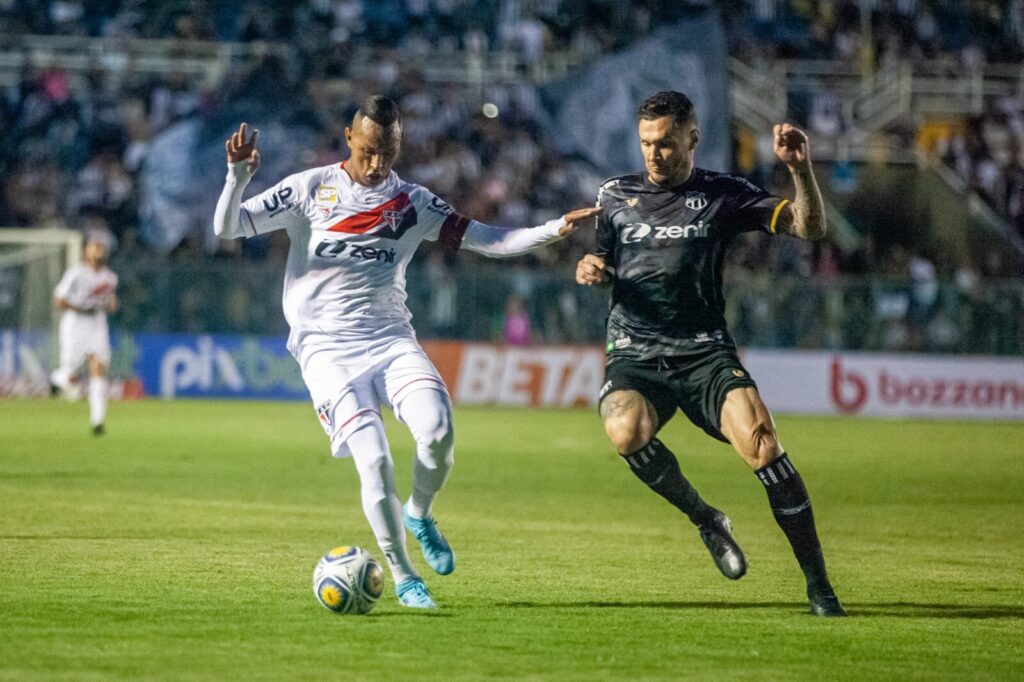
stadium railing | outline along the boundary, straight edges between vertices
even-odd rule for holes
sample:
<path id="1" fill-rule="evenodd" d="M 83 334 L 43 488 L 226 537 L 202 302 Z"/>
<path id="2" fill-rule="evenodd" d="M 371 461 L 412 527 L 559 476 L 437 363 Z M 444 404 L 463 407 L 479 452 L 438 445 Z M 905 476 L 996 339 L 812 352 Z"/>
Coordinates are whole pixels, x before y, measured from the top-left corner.
<path id="1" fill-rule="evenodd" d="M 771 348 L 906 351 L 1008 355 L 1024 354 L 1024 282 L 1017 280 L 935 281 L 873 277 L 811 278 L 733 270 L 726 282 L 728 322 L 741 345 Z M 415 264 L 408 272 L 409 303 L 420 338 L 453 338 L 471 340 L 500 340 L 506 306 L 511 296 L 524 299 L 536 340 L 554 343 L 603 343 L 607 298 L 600 290 L 576 286 L 569 265 L 554 272 L 465 263 L 448 271 Z M 127 331 L 282 335 L 287 332 L 280 305 L 283 268 L 272 263 L 211 261 L 207 263 L 114 263 L 121 278 L 122 309 L 112 324 Z"/>

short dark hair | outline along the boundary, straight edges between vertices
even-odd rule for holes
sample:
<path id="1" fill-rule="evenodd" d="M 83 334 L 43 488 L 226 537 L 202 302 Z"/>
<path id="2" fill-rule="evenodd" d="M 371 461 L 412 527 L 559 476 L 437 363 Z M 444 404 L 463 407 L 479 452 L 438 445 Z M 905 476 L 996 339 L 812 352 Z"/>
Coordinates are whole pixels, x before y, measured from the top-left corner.
<path id="1" fill-rule="evenodd" d="M 355 118 L 359 118 L 360 115 L 368 118 L 381 126 L 386 128 L 397 122 L 401 124 L 399 107 L 393 100 L 387 97 L 379 95 L 373 95 L 366 98 L 357 112 Z"/>
<path id="2" fill-rule="evenodd" d="M 652 120 L 667 116 L 672 117 L 677 124 L 684 124 L 696 119 L 693 103 L 685 94 L 675 91 L 661 91 L 643 101 L 637 111 L 637 119 L 642 120 Z"/>

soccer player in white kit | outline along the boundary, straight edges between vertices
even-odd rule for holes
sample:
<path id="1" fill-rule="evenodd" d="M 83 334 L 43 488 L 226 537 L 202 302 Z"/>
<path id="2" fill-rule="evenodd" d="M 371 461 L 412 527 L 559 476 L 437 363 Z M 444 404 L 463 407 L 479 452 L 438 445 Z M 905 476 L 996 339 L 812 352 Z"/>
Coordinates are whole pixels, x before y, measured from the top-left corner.
<path id="1" fill-rule="evenodd" d="M 215 214 L 215 233 L 223 238 L 250 237 L 282 229 L 288 232 L 290 243 L 282 304 L 290 329 L 288 348 L 298 362 L 318 416 L 330 440 L 333 456 L 352 457 L 360 477 L 363 508 L 393 576 L 399 600 L 405 607 L 436 608 L 436 604 L 408 556 L 403 525 L 418 539 L 426 562 L 441 576 L 455 569 L 455 555 L 434 521 L 431 507 L 453 464 L 453 433 L 450 396 L 440 376 L 416 340 L 406 300 L 405 269 L 422 240 L 437 241 L 454 250 L 462 247 L 494 257 L 514 256 L 556 241 L 574 231 L 577 222 L 593 216 L 601 209 L 585 208 L 533 228 L 500 228 L 469 220 L 424 187 L 402 180 L 391 168 L 399 153 L 402 131 L 398 105 L 383 96 L 367 98 L 344 133 L 351 153 L 347 161 L 297 173 L 243 203 L 240 196 L 259 165 L 255 130 L 248 138 L 245 122 L 226 144 L 229 171 Z M 390 407 L 416 440 L 413 490 L 404 508 L 396 491 L 393 465 L 381 417 L 381 405 Z"/>
<path id="2" fill-rule="evenodd" d="M 109 387 L 107 372 L 110 362 L 110 345 L 107 315 L 116 311 L 118 304 L 116 293 L 118 278 L 107 266 L 109 251 L 109 237 L 103 233 L 93 232 L 86 235 L 83 261 L 72 266 L 63 275 L 54 291 L 54 306 L 62 312 L 59 324 L 59 367 L 51 373 L 50 380 L 53 390 L 60 389 L 69 394 L 75 394 L 79 391 L 78 375 L 83 363 L 88 362 L 88 400 L 90 408 L 90 421 L 94 435 L 104 434 Z"/>

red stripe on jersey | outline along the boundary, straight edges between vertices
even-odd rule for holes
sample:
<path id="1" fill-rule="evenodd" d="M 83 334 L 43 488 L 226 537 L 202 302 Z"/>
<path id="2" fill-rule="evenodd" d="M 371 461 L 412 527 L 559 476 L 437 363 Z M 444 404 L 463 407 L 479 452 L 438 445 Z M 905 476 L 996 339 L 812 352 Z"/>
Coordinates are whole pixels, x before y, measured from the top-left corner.
<path id="1" fill-rule="evenodd" d="M 453 251 L 458 251 L 461 246 L 462 241 L 466 228 L 471 220 L 457 213 L 453 212 L 448 216 L 443 224 L 439 234 L 438 242 L 443 246 Z"/>
<path id="2" fill-rule="evenodd" d="M 385 222 L 384 211 L 401 212 L 412 202 L 407 194 L 403 192 L 392 199 L 372 209 L 367 210 L 348 217 L 329 227 L 326 231 L 354 234 L 364 234 Z"/>
<path id="3" fill-rule="evenodd" d="M 111 282 L 105 282 L 100 284 L 93 288 L 90 292 L 90 296 L 97 296 L 105 294 L 113 288 Z"/>

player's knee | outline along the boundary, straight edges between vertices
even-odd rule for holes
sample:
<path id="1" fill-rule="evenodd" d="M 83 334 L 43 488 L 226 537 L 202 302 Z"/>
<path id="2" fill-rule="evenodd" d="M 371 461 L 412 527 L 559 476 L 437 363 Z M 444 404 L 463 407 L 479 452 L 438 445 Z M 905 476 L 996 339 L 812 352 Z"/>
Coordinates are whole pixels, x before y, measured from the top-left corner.
<path id="1" fill-rule="evenodd" d="M 770 420 L 756 420 L 752 427 L 748 444 L 749 458 L 756 469 L 760 468 L 770 463 L 781 453 L 781 449 L 774 426 Z"/>
<path id="2" fill-rule="evenodd" d="M 419 418 L 414 429 L 414 436 L 419 446 L 428 450 L 433 456 L 436 461 L 447 460 L 451 457 L 454 441 L 454 430 L 450 413 L 445 410 L 434 413 L 425 418 Z"/>
<path id="3" fill-rule="evenodd" d="M 613 417 L 605 420 L 606 433 L 619 454 L 624 455 L 632 454 L 647 444 L 654 437 L 653 426 L 645 416 L 631 416 Z"/>

